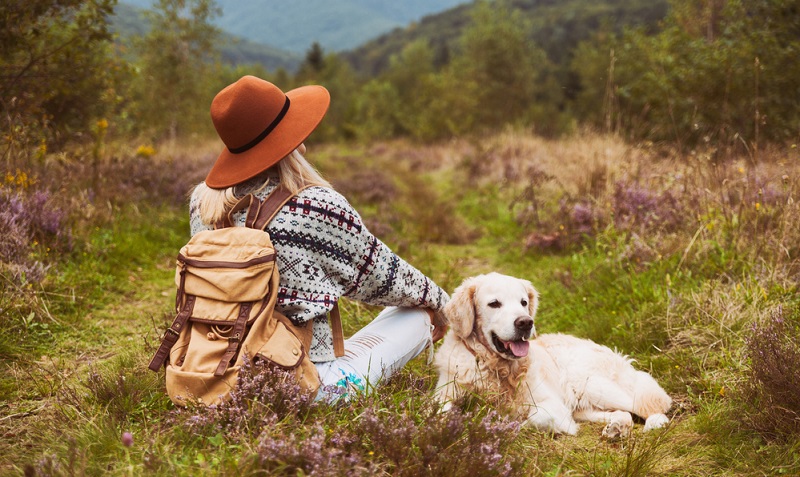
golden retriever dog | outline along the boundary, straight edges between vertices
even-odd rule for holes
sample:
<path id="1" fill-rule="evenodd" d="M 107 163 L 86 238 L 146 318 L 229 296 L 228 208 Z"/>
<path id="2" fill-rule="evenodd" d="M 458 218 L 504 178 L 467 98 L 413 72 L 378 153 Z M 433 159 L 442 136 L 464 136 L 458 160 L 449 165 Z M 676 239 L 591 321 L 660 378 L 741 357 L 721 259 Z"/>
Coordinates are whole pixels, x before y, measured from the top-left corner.
<path id="1" fill-rule="evenodd" d="M 634 369 L 630 359 L 592 341 L 562 334 L 545 334 L 535 337 L 534 319 L 539 301 L 538 293 L 528 281 L 495 273 L 468 278 L 454 292 L 443 312 L 451 326 L 435 356 L 435 365 L 439 373 L 436 393 L 445 410 L 450 409 L 452 401 L 470 391 L 479 391 L 497 396 L 530 424 L 540 429 L 561 434 L 575 435 L 579 427 L 576 421 L 606 422 L 603 435 L 610 439 L 628 436 L 633 426 L 632 413 L 645 419 L 644 430 L 662 427 L 669 421 L 665 414 L 671 405 L 671 399 L 648 373 Z"/>

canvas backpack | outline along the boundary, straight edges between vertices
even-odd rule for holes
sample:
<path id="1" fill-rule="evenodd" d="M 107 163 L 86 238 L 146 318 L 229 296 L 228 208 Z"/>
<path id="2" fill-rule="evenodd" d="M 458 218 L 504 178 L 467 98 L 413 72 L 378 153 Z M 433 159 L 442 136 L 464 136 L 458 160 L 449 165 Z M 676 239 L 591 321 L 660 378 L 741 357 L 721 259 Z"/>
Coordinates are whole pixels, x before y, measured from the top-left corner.
<path id="1" fill-rule="evenodd" d="M 163 336 L 160 346 L 148 367 L 157 372 L 166 362 L 166 387 L 170 398 L 177 405 L 185 405 L 190 401 L 205 405 L 216 404 L 227 399 L 236 382 L 241 367 L 245 359 L 261 361 L 292 373 L 302 388 L 314 394 L 320 385 L 318 373 L 307 352 L 311 341 L 311 322 L 303 327 L 296 326 L 275 309 L 279 284 L 279 273 L 276 263 L 276 253 L 266 227 L 283 205 L 291 199 L 292 194 L 279 187 L 262 201 L 250 193 L 239 200 L 221 223 L 216 224 L 215 229 L 197 232 L 181 250 L 177 258 L 176 277 L 176 317 Z M 334 351 L 337 357 L 343 355 L 343 341 L 338 306 L 334 305 L 330 320 L 334 333 Z M 233 214 L 246 209 L 245 227 L 233 226 Z"/>

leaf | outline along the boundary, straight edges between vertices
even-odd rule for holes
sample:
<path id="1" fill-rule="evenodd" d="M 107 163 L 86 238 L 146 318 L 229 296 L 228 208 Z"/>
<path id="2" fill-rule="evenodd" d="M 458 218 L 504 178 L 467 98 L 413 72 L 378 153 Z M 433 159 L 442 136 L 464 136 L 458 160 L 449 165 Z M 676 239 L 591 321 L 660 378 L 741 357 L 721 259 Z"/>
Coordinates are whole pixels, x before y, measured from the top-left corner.
<path id="1" fill-rule="evenodd" d="M 216 435 L 207 438 L 208 442 L 214 446 L 219 447 L 220 447 L 224 444 L 225 440 L 224 436 L 220 433 L 217 433 Z"/>

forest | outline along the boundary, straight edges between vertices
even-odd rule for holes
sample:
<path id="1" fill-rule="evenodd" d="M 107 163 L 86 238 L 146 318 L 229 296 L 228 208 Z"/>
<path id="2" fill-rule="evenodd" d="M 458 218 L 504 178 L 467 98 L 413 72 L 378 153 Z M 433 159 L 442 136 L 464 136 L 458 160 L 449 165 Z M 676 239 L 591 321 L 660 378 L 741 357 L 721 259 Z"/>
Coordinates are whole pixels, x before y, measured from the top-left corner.
<path id="1" fill-rule="evenodd" d="M 349 51 L 332 51 L 315 42 L 298 62 L 242 63 L 230 35 L 213 25 L 222 8 L 213 0 L 158 0 L 124 36 L 119 33 L 117 0 L 11 0 L 0 5 L 0 323 L 0 436 L 0 475 L 628 475 L 797 475 L 800 471 L 800 212 L 796 196 L 800 178 L 800 2 L 796 0 L 477 0 L 396 29 Z M 313 405 L 284 383 L 252 375 L 234 404 L 214 409 L 174 407 L 164 393 L 164 374 L 147 371 L 147 363 L 173 313 L 175 255 L 188 238 L 188 191 L 203 178 L 222 148 L 208 114 L 215 93 L 244 75 L 256 75 L 286 89 L 321 83 L 333 99 L 325 120 L 307 141 L 309 161 L 357 208 L 371 231 L 449 292 L 469 276 L 496 271 L 530 280 L 542 294 L 536 329 L 587 337 L 632 357 L 636 367 L 650 372 L 673 398 L 669 427 L 620 440 L 603 441 L 598 425 L 585 424 L 577 436 L 553 436 L 524 426 L 492 405 L 492 396 L 473 395 L 451 413 L 440 413 L 431 396 L 437 377 L 423 355 L 386 384 L 339 408 Z M 377 308 L 343 300 L 346 336 L 376 316 Z M 274 52 L 249 52 L 247 58 L 274 58 Z"/>
<path id="2" fill-rule="evenodd" d="M 350 52 L 331 53 L 316 43 L 308 50 L 299 68 L 265 70 L 257 65 L 223 63 L 221 52 L 230 42 L 210 21 L 221 13 L 213 2 L 168 2 L 145 14 L 150 30 L 116 42 L 108 25 L 116 2 L 46 2 L 7 6 L 3 39 L 3 104 L 8 128 L 25 123 L 26 137 L 15 140 L 56 144 L 81 141 L 102 119 L 109 123 L 108 135 L 146 137 L 153 141 L 211 132 L 206 110 L 214 94 L 247 71 L 272 81 L 285 89 L 310 82 L 326 85 L 335 99 L 330 121 L 319 135 L 320 141 L 404 138 L 431 142 L 468 134 L 480 134 L 512 127 L 555 138 L 588 127 L 616 134 L 634 141 L 648 140 L 688 147 L 703 144 L 729 150 L 765 141 L 786 141 L 796 137 L 798 126 L 797 18 L 795 2 L 749 2 L 745 1 L 673 2 L 667 14 L 665 3 L 631 1 L 599 3 L 577 0 L 569 2 L 480 2 L 426 18 L 404 31 L 395 31 Z M 170 103 L 169 114 L 158 114 L 163 102 Z"/>

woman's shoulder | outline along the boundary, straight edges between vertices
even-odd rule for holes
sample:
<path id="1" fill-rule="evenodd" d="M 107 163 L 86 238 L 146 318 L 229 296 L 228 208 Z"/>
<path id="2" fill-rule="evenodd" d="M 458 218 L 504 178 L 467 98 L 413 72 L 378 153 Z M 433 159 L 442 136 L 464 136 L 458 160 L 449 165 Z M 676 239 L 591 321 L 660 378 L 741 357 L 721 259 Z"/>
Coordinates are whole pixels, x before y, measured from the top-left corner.
<path id="1" fill-rule="evenodd" d="M 288 212 L 315 219 L 334 228 L 345 228 L 350 232 L 355 231 L 359 233 L 364 230 L 364 225 L 358 212 L 341 193 L 331 188 L 319 186 L 313 186 L 302 190 L 297 194 L 293 202 L 289 204 Z"/>
<path id="2" fill-rule="evenodd" d="M 342 209 L 350 210 L 354 208 L 352 206 L 349 202 L 341 193 L 331 188 L 320 186 L 312 186 L 300 191 L 296 196 L 298 200 L 304 200 L 317 202 Z"/>
<path id="3" fill-rule="evenodd" d="M 356 210 L 342 194 L 332 188 L 321 186 L 313 186 L 300 190 L 293 198 L 289 200 L 289 211 L 294 210 L 298 207 L 302 210 L 305 215 L 314 212 L 343 217 L 360 222 L 360 216 Z M 276 186 L 270 186 L 257 193 L 257 197 L 264 201 L 274 190 Z"/>

